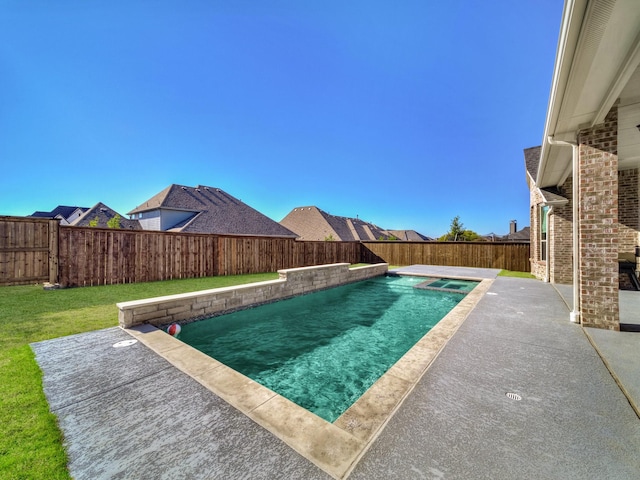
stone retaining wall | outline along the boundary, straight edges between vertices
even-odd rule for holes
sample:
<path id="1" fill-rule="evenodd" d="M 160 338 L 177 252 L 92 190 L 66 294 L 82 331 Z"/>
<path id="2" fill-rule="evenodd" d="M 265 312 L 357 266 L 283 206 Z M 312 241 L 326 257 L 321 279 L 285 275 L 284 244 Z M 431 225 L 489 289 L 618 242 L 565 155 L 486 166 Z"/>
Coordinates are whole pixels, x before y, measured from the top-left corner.
<path id="1" fill-rule="evenodd" d="M 334 264 L 279 270 L 279 279 L 275 280 L 187 293 L 127 302 L 118 303 L 120 327 L 127 328 L 142 324 L 160 326 L 172 323 L 184 323 L 307 293 L 383 275 L 388 271 L 388 263 L 358 267 L 350 269 L 348 263 Z"/>

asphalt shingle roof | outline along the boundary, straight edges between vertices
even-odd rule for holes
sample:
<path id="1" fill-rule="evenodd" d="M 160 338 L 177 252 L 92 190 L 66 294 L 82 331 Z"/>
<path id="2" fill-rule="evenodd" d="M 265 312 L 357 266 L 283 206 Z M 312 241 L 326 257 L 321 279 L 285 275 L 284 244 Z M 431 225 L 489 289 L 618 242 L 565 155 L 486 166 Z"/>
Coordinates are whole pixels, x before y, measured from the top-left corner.
<path id="1" fill-rule="evenodd" d="M 324 240 L 330 238 L 337 241 L 366 241 L 377 240 L 381 238 L 387 239 L 392 235 L 400 240 L 413 241 L 422 241 L 430 239 L 412 230 L 387 230 L 369 222 L 364 221 L 358 218 L 354 218 L 331 215 L 315 206 L 295 207 L 280 223 L 290 230 L 296 232 L 301 240 Z"/>
<path id="2" fill-rule="evenodd" d="M 140 230 L 141 228 L 140 223 L 136 220 L 131 220 L 124 217 L 117 212 L 101 202 L 99 202 L 91 208 L 84 212 L 82 216 L 75 220 L 72 224 L 73 226 L 86 227 L 90 227 L 93 221 L 97 220 L 97 225 L 93 225 L 98 228 L 109 228 L 108 222 L 118 214 L 120 217 L 120 229 Z"/>
<path id="3" fill-rule="evenodd" d="M 64 206 L 60 205 L 56 207 L 56 208 L 49 212 L 41 211 L 37 211 L 30 215 L 31 217 L 44 218 L 56 218 L 58 215 L 66 220 L 77 210 L 87 211 L 89 207 L 68 206 Z"/>
<path id="4" fill-rule="evenodd" d="M 558 204 L 564 204 L 568 203 L 568 199 L 557 189 L 548 188 L 546 189 L 539 189 L 540 192 L 546 204 L 551 204 L 555 203 Z"/>
<path id="5" fill-rule="evenodd" d="M 276 236 L 293 237 L 297 235 L 278 223 L 229 194 L 218 188 L 200 185 L 194 187 L 172 184 L 144 203 L 132 210 L 129 214 L 143 213 L 153 210 L 170 210 L 193 213 L 193 215 L 170 227 L 169 230 L 193 233 L 208 233 L 242 235 Z"/>
<path id="6" fill-rule="evenodd" d="M 539 166 L 541 151 L 542 146 L 537 146 L 525 149 L 524 150 L 524 154 L 526 170 L 534 181 L 536 179 Z"/>

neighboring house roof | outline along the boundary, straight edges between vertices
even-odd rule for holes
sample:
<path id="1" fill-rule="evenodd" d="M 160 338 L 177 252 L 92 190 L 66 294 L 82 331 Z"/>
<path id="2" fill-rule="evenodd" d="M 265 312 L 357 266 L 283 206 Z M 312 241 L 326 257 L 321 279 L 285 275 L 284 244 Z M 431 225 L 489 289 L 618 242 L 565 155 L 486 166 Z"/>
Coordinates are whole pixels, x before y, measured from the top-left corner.
<path id="1" fill-rule="evenodd" d="M 364 241 L 377 240 L 381 238 L 386 239 L 392 236 L 400 240 L 413 240 L 418 241 L 427 240 L 428 238 L 412 230 L 388 230 L 371 223 L 355 218 L 331 215 L 315 206 L 306 206 L 295 208 L 280 221 L 281 225 L 296 233 L 301 240 L 318 241 L 330 239 L 337 241 Z"/>
<path id="2" fill-rule="evenodd" d="M 493 242 L 506 242 L 510 241 L 517 242 L 530 242 L 530 227 L 525 227 L 520 230 L 506 235 L 502 235 L 496 234 L 492 232 L 488 234 L 482 236 L 485 240 Z"/>
<path id="3" fill-rule="evenodd" d="M 314 206 L 295 207 L 286 217 L 281 220 L 280 224 L 295 232 L 301 240 L 324 240 L 331 239 L 337 241 L 375 240 L 383 234 L 382 230 L 372 224 L 356 219 L 332 215 Z"/>
<path id="4" fill-rule="evenodd" d="M 141 228 L 140 223 L 136 220 L 131 220 L 124 217 L 117 212 L 101 202 L 100 202 L 83 213 L 83 215 L 71 223 L 72 226 L 86 227 L 109 228 L 108 222 L 118 215 L 120 218 L 120 229 L 140 230 Z M 92 223 L 94 222 L 98 222 L 94 225 Z"/>
<path id="5" fill-rule="evenodd" d="M 407 241 L 432 241 L 433 239 L 427 236 L 423 235 L 418 232 L 414 230 L 389 230 L 388 232 L 392 235 L 400 240 Z"/>
<path id="6" fill-rule="evenodd" d="M 296 234 L 238 199 L 218 188 L 200 185 L 194 187 L 172 184 L 127 214 L 131 215 L 142 214 L 144 219 L 145 212 L 158 211 L 160 215 L 178 212 L 183 214 L 178 223 L 168 226 L 165 230 L 195 233 L 205 233 L 291 237 L 295 238 Z"/>
<path id="7" fill-rule="evenodd" d="M 69 206 L 64 206 L 60 205 L 51 211 L 37 211 L 28 216 L 31 217 L 40 218 L 57 219 L 62 221 L 62 224 L 71 224 L 75 219 L 71 217 L 75 217 L 79 216 L 88 209 L 87 207 Z"/>
<path id="8" fill-rule="evenodd" d="M 530 242 L 530 227 L 524 227 L 524 228 L 514 233 L 509 234 L 503 237 L 502 240 L 507 241 Z"/>
<path id="9" fill-rule="evenodd" d="M 167 187 L 157 194 L 142 204 L 138 206 L 129 212 L 128 211 L 128 215 L 139 213 L 155 209 L 162 207 L 167 199 L 167 197 L 174 187 L 182 187 L 178 185 L 172 184 Z"/>
<path id="10" fill-rule="evenodd" d="M 297 234 L 298 238 L 302 240 L 323 240 L 329 238 L 336 240 L 340 240 L 340 236 L 334 227 L 326 218 L 327 214 L 313 205 L 307 207 L 296 207 L 280 221 L 280 224 Z"/>

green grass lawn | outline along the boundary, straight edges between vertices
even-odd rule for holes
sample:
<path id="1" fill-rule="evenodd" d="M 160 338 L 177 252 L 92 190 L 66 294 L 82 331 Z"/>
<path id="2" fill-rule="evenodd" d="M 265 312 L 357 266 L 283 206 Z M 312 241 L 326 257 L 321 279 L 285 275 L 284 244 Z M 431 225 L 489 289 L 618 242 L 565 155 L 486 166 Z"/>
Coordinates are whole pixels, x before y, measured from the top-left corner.
<path id="1" fill-rule="evenodd" d="M 147 283 L 66 289 L 46 291 L 40 286 L 0 287 L 0 479 L 68 479 L 67 458 L 62 443 L 63 439 L 54 415 L 50 413 L 42 388 L 42 376 L 29 343 L 115 326 L 118 324 L 116 303 L 145 298 L 268 280 L 277 279 L 278 273 L 177 280 Z"/>
<path id="2" fill-rule="evenodd" d="M 522 278 L 528 278 L 535 279 L 536 277 L 530 273 L 528 272 L 522 272 L 506 270 L 501 270 L 498 275 L 499 276 L 504 276 Z"/>

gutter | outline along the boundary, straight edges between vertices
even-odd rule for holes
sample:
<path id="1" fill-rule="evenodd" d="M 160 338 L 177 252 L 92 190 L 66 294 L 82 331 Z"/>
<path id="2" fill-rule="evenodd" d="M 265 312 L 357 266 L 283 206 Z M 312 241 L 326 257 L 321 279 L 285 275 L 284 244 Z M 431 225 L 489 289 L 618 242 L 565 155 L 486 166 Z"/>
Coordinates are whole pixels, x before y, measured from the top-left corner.
<path id="1" fill-rule="evenodd" d="M 553 135 L 559 128 L 560 115 L 569 83 L 572 76 L 572 68 L 575 54 L 579 44 L 579 39 L 583 22 L 588 8 L 589 0 L 565 0 L 562 15 L 550 92 L 544 128 L 542 148 L 539 165 L 535 180 L 537 185 L 544 185 L 543 177 L 549 158 L 549 149 L 545 148 L 547 144 L 546 139 L 549 135 Z"/>
<path id="2" fill-rule="evenodd" d="M 554 140 L 552 136 L 548 136 L 547 140 L 550 145 L 561 146 L 572 146 L 572 171 L 573 175 L 572 184 L 572 214 L 573 218 L 572 225 L 572 229 L 573 277 L 573 309 L 570 313 L 570 321 L 573 323 L 581 323 L 581 316 L 579 308 L 580 302 L 579 273 L 579 210 L 579 169 L 578 160 L 579 154 L 577 142 L 571 142 Z M 549 258 L 547 255 L 547 265 L 549 262 Z M 549 244 L 547 240 L 547 249 Z"/>

